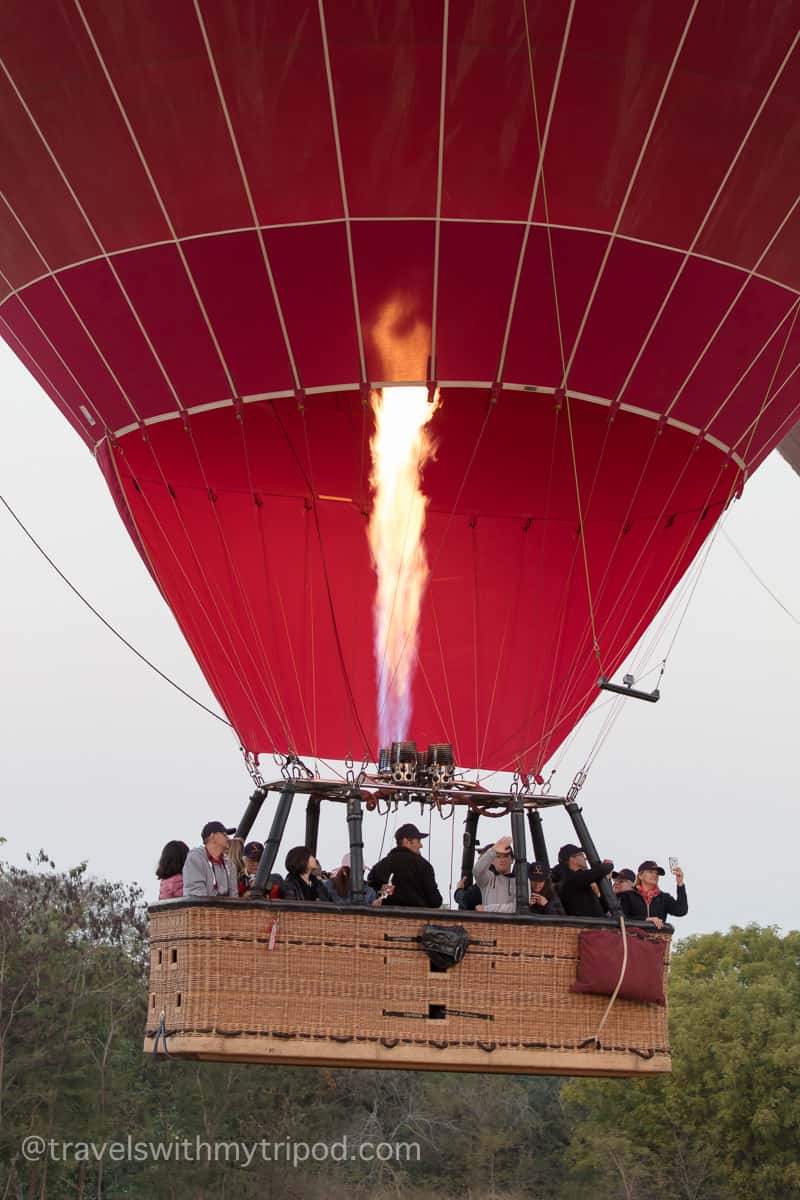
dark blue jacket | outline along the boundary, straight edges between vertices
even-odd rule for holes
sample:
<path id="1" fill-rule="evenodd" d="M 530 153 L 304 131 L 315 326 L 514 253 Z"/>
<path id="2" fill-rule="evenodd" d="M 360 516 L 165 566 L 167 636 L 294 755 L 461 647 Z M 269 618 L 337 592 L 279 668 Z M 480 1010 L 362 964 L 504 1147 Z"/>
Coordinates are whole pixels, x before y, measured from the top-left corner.
<path id="1" fill-rule="evenodd" d="M 624 892 L 619 895 L 620 906 L 625 917 L 637 920 L 645 920 L 649 917 L 656 917 L 667 922 L 670 916 L 681 917 L 688 914 L 688 904 L 685 885 L 677 887 L 677 897 L 661 891 L 653 899 L 649 905 L 643 895 L 636 889 Z"/>

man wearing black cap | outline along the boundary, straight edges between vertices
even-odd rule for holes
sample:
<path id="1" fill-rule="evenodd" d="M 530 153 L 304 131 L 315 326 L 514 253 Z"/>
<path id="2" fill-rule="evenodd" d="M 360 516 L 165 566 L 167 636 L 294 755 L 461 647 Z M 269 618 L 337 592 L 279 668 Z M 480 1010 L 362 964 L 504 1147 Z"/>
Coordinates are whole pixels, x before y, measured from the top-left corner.
<path id="1" fill-rule="evenodd" d="M 623 868 L 618 871 L 613 871 L 611 876 L 613 883 L 613 889 L 616 895 L 620 895 L 633 889 L 636 878 L 635 873 L 630 868 Z"/>
<path id="2" fill-rule="evenodd" d="M 580 917 L 604 917 L 606 914 L 592 886 L 597 883 L 612 871 L 613 865 L 610 861 L 604 861 L 590 868 L 582 848 L 573 844 L 566 844 L 559 849 L 558 859 L 561 870 L 559 888 L 559 893 L 566 915 Z"/>
<path id="3" fill-rule="evenodd" d="M 421 854 L 423 841 L 428 835 L 419 831 L 415 825 L 409 823 L 398 828 L 395 835 L 397 846 L 373 867 L 368 877 L 368 882 L 377 892 L 391 881 L 395 889 L 390 900 L 393 906 L 439 908 L 442 903 L 442 897 L 437 887 L 433 867 Z"/>
<path id="4" fill-rule="evenodd" d="M 634 888 L 620 896 L 620 904 L 624 915 L 630 919 L 649 921 L 659 929 L 670 916 L 685 916 L 688 911 L 688 903 L 682 868 L 676 865 L 673 869 L 678 884 L 676 898 L 659 889 L 659 878 L 664 876 L 665 870 L 653 860 L 645 860 L 639 866 Z"/>
<path id="5" fill-rule="evenodd" d="M 209 821 L 202 829 L 201 836 L 203 844 L 189 851 L 183 869 L 183 895 L 197 897 L 235 897 L 238 893 L 238 887 L 229 863 L 225 855 L 235 828 L 228 828 L 218 821 Z"/>

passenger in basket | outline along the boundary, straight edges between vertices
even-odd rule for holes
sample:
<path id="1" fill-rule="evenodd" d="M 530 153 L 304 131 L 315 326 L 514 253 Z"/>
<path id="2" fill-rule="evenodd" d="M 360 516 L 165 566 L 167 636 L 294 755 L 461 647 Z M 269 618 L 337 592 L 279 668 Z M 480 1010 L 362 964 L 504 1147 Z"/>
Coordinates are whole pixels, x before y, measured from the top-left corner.
<path id="1" fill-rule="evenodd" d="M 258 868 L 264 849 L 263 844 L 257 841 L 252 841 L 243 846 L 242 857 L 243 870 L 239 877 L 239 895 L 244 896 L 248 895 L 253 885 Z M 272 873 L 268 878 L 265 888 L 265 899 L 276 899 L 280 897 L 283 882 L 283 878 L 278 874 Z"/>
<path id="2" fill-rule="evenodd" d="M 414 825 L 409 823 L 398 828 L 395 834 L 397 846 L 373 867 L 368 877 L 368 883 L 379 892 L 387 884 L 392 882 L 395 888 L 390 902 L 395 906 L 438 908 L 442 906 L 442 897 L 437 887 L 433 867 L 421 854 L 423 841 L 428 835 L 420 832 Z"/>
<path id="3" fill-rule="evenodd" d="M 251 841 L 244 846 L 243 852 L 243 856 L 245 872 L 248 887 L 251 886 L 258 868 L 263 852 L 264 848 L 263 844 L 257 841 Z"/>
<path id="4" fill-rule="evenodd" d="M 620 896 L 620 905 L 625 918 L 648 921 L 658 928 L 662 927 L 666 919 L 671 916 L 683 917 L 689 912 L 683 870 L 676 864 L 673 869 L 677 885 L 677 897 L 661 891 L 658 885 L 659 878 L 664 876 L 665 872 L 654 860 L 646 860 L 640 864 L 634 887 Z"/>
<path id="5" fill-rule="evenodd" d="M 481 890 L 482 903 L 477 906 L 477 911 L 516 913 L 516 885 L 514 871 L 514 860 L 510 837 L 505 836 L 481 852 L 474 868 L 475 881 Z"/>
<path id="6" fill-rule="evenodd" d="M 531 915 L 540 916 L 565 916 L 564 907 L 551 882 L 546 864 L 535 862 L 528 865 L 528 874 L 530 890 L 530 899 L 529 904 Z"/>
<path id="7" fill-rule="evenodd" d="M 635 874 L 632 869 L 624 868 L 619 871 L 612 871 L 613 889 L 616 895 L 620 895 L 633 889 L 636 878 Z"/>
<path id="8" fill-rule="evenodd" d="M 183 868 L 189 849 L 185 842 L 179 841 L 170 841 L 163 848 L 156 871 L 156 876 L 159 880 L 159 900 L 178 898 L 183 895 Z"/>
<path id="9" fill-rule="evenodd" d="M 319 864 L 309 847 L 301 846 L 288 851 L 285 862 L 287 874 L 283 886 L 282 899 L 314 902 L 330 902 L 330 897 L 319 874 Z"/>
<path id="10" fill-rule="evenodd" d="M 346 853 L 340 866 L 324 883 L 332 902 L 336 904 L 351 904 L 355 903 L 351 895 L 351 875 L 350 854 Z M 363 898 L 359 901 L 361 905 L 379 906 L 383 903 L 384 895 L 378 896 L 373 888 L 365 881 Z M 388 897 L 393 891 L 393 885 L 386 885 L 384 894 Z"/>
<path id="11" fill-rule="evenodd" d="M 453 894 L 453 898 L 459 910 L 468 911 L 473 911 L 481 904 L 482 898 L 480 888 L 474 883 L 470 883 L 467 877 L 463 877 L 458 883 Z"/>
<path id="12" fill-rule="evenodd" d="M 218 821 L 211 821 L 204 826 L 201 833 L 202 845 L 189 850 L 183 869 L 183 896 L 201 897 L 235 897 L 238 893 L 236 876 L 226 856 L 230 843 L 230 835 L 235 833 L 235 828 L 228 828 Z"/>
<path id="13" fill-rule="evenodd" d="M 243 846 L 240 838 L 233 838 L 229 854 L 229 858 L 237 875 L 238 887 L 238 895 L 242 897 L 248 894 L 253 884 L 263 850 L 263 846 L 260 842 L 252 841 Z M 271 880 L 266 886 L 266 898 L 277 898 L 279 890 Z"/>
<path id="14" fill-rule="evenodd" d="M 595 893 L 592 887 L 613 870 L 613 863 L 607 859 L 590 868 L 583 850 L 574 844 L 566 844 L 560 848 L 558 856 L 560 872 L 559 895 L 566 915 L 580 917 L 602 917 L 606 915 L 600 899 Z"/>

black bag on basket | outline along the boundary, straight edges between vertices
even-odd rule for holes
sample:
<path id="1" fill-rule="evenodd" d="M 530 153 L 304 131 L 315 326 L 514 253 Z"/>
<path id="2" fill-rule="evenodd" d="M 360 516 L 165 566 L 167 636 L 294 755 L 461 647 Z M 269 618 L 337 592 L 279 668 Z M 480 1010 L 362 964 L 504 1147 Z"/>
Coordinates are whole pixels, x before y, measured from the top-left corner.
<path id="1" fill-rule="evenodd" d="M 433 965 L 441 969 L 446 970 L 459 963 L 465 954 L 470 939 L 465 928 L 461 926 L 446 926 L 427 924 L 423 929 L 421 940 L 422 947 L 428 955 Z"/>

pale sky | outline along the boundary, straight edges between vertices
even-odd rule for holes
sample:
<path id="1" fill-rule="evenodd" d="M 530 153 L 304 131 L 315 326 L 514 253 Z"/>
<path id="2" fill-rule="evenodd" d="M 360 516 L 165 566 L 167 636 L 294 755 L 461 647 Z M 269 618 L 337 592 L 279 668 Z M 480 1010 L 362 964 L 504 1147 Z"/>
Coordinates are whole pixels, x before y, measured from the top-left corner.
<path id="1" fill-rule="evenodd" d="M 678 856 L 686 873 L 690 914 L 675 925 L 681 935 L 752 922 L 797 928 L 798 912 L 794 843 L 799 840 L 800 628 L 757 583 L 722 534 L 715 539 L 670 657 L 656 706 L 624 699 L 619 717 L 593 763 L 580 798 L 600 854 L 634 869 L 643 858 Z M 158 894 L 153 871 L 163 842 L 176 837 L 196 845 L 204 821 L 217 818 L 236 825 L 251 789 L 233 733 L 176 693 L 128 652 L 77 600 L 0 508 L 2 691 L 0 695 L 0 773 L 2 857 L 18 864 L 42 846 L 63 869 L 85 859 L 96 874 L 142 883 L 150 899 Z M 159 667 L 209 706 L 218 708 L 172 617 L 131 545 L 91 454 L 9 350 L 0 342 L 0 374 L 4 432 L 0 444 L 0 491 L 68 577 L 117 628 Z M 800 619 L 800 479 L 775 453 L 752 479 L 726 519 L 724 530 L 786 606 Z M 444 895 L 450 883 L 450 847 L 455 844 L 454 882 L 458 875 L 463 813 L 455 828 L 434 818 L 430 853 Z M 608 706 L 582 724 L 552 782 L 563 793 L 592 747 Z M 337 805 L 322 818 L 319 857 L 326 867 L 335 865 L 347 847 L 343 808 Z M 551 856 L 574 835 L 565 813 L 544 814 Z M 385 820 L 366 814 L 365 860 L 377 859 Z M 304 801 L 298 798 L 284 848 L 303 841 Z M 482 822 L 481 842 L 509 831 L 508 819 Z M 269 818 L 263 814 L 252 835 L 264 838 Z M 658 646 L 644 661 L 649 668 L 665 652 Z M 405 817 L 428 827 L 415 807 Z"/>

